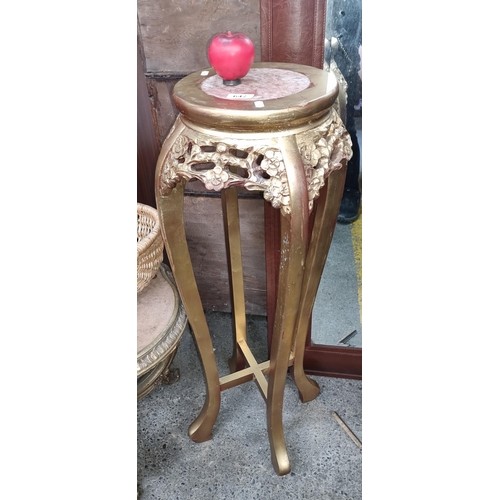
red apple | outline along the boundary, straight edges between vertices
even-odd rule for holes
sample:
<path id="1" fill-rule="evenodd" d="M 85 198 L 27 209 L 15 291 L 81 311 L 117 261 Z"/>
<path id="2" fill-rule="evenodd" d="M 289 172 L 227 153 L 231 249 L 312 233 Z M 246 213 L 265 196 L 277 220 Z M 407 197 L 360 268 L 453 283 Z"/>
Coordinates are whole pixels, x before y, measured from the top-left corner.
<path id="1" fill-rule="evenodd" d="M 215 34 L 210 40 L 208 44 L 207 51 L 208 60 L 211 65 L 219 76 L 223 79 L 223 83 L 227 85 L 238 85 L 243 77 L 247 74 L 254 60 L 254 45 L 251 39 L 243 33 L 227 31 L 227 32 Z"/>

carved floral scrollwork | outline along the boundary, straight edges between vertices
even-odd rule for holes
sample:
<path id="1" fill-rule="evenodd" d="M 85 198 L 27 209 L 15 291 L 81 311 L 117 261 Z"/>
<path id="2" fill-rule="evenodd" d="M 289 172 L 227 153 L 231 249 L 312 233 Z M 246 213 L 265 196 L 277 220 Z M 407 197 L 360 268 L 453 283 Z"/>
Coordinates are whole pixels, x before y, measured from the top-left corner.
<path id="1" fill-rule="evenodd" d="M 160 182 L 160 193 L 165 196 L 181 179 L 199 179 L 207 189 L 217 191 L 233 186 L 241 186 L 248 190 L 255 190 L 262 191 L 265 199 L 270 202 L 275 208 L 279 208 L 285 213 L 289 213 L 289 191 L 285 167 L 280 149 L 262 146 L 262 141 L 254 147 L 241 148 L 232 143 L 220 141 L 214 143 L 209 136 L 203 136 L 198 132 L 192 136 L 185 134 L 178 137 L 170 149 L 162 167 Z"/>
<path id="2" fill-rule="evenodd" d="M 286 170 L 281 151 L 278 149 L 274 149 L 270 148 L 265 151 L 260 167 L 270 178 L 270 179 L 263 194 L 265 200 L 270 202 L 274 208 L 281 208 L 285 213 L 289 213 L 289 202 L 290 198 Z"/>
<path id="3" fill-rule="evenodd" d="M 179 135 L 168 152 L 162 167 L 160 181 L 160 191 L 163 196 L 168 194 L 180 180 L 198 179 L 210 190 L 218 191 L 233 186 L 241 186 L 248 190 L 257 190 L 263 192 L 264 199 L 270 202 L 274 208 L 279 208 L 283 214 L 290 214 L 290 194 L 286 168 L 282 153 L 278 148 L 265 145 L 262 140 L 245 140 L 243 145 L 229 139 L 214 141 L 214 137 L 185 128 L 183 134 Z M 308 186 L 309 209 L 325 183 L 325 178 L 334 170 L 342 167 L 342 162 L 346 163 L 352 155 L 350 138 L 336 112 L 332 110 L 332 116 L 320 126 L 296 135 L 296 142 L 303 161 Z"/>
<path id="4" fill-rule="evenodd" d="M 205 184 L 208 190 L 212 190 L 219 191 L 224 188 L 225 184 L 229 179 L 229 174 L 220 165 L 216 165 L 212 170 L 207 171 L 205 179 Z"/>
<path id="5" fill-rule="evenodd" d="M 297 136 L 297 143 L 303 160 L 308 187 L 309 210 L 311 210 L 315 199 L 319 196 L 319 191 L 325 185 L 325 180 L 332 171 L 342 168 L 352 156 L 352 145 L 350 137 L 341 120 L 337 112 L 333 112 L 331 119 L 320 126 Z"/>

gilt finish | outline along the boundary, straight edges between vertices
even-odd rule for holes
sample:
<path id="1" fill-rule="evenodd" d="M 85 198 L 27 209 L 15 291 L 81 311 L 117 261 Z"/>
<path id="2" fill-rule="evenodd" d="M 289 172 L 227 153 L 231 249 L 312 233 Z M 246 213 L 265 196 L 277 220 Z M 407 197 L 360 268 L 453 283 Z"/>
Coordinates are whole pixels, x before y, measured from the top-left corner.
<path id="1" fill-rule="evenodd" d="M 235 132 L 231 137 L 219 137 L 186 127 L 172 145 L 165 158 L 160 179 L 159 190 L 160 196 L 167 196 L 175 185 L 182 179 L 188 181 L 196 179 L 202 182 L 208 190 L 219 191 L 231 187 L 241 187 L 251 191 L 262 191 L 264 199 L 270 202 L 274 208 L 279 208 L 283 214 L 290 214 L 290 190 L 282 152 L 278 146 L 277 140 L 280 136 L 258 139 L 238 138 Z M 324 186 L 326 177 L 334 170 L 342 168 L 340 159 L 344 157 L 350 147 L 338 114 L 332 109 L 328 117 L 318 126 L 309 130 L 299 131 L 295 136 L 296 146 L 299 150 L 306 178 L 308 193 L 308 208 L 312 211 L 313 202 L 319 195 L 319 190 Z M 336 163 L 329 160 L 334 149 L 340 149 L 344 154 Z M 173 128 L 182 127 L 182 119 L 179 115 Z M 235 173 L 239 168 L 242 173 Z"/>
<path id="2" fill-rule="evenodd" d="M 195 442 L 210 439 L 220 406 L 221 391 L 251 380 L 255 381 L 267 405 L 267 424 L 273 465 L 277 474 L 287 474 L 290 470 L 282 420 L 283 400 L 287 371 L 290 366 L 302 401 L 309 401 L 319 394 L 317 383 L 305 375 L 303 367 L 304 346 L 315 296 L 332 236 L 347 163 L 352 153 L 350 139 L 334 106 L 339 90 L 335 77 L 330 73 L 307 66 L 284 63 L 259 63 L 254 65 L 256 76 L 260 68 L 292 71 L 308 78 L 311 84 L 304 90 L 279 98 L 266 100 L 265 95 L 259 96 L 220 99 L 202 92 L 203 80 L 213 76 L 213 71 L 205 70 L 190 75 L 177 84 L 174 90 L 174 99 L 180 113 L 162 148 L 156 170 L 156 200 L 166 249 L 180 295 L 197 344 L 205 376 L 206 394 L 204 407 L 189 429 L 189 435 Z M 234 350 L 230 362 L 231 374 L 219 378 L 214 352 L 192 266 L 184 228 L 183 213 L 184 185 L 194 179 L 201 181 L 207 190 L 221 191 L 234 328 Z M 263 198 L 281 212 L 281 250 L 278 295 L 273 337 L 269 360 L 258 364 L 247 344 L 243 272 L 237 193 L 236 188 L 262 192 Z M 321 196 L 313 219 L 310 212 L 323 187 L 327 196 Z M 312 239 L 308 242 L 309 226 L 312 222 Z"/>

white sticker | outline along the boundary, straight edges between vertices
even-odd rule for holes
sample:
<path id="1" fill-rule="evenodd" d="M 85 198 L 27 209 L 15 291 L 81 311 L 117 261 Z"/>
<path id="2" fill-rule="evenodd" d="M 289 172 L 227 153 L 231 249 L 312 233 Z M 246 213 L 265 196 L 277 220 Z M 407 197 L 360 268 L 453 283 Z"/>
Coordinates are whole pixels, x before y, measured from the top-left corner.
<path id="1" fill-rule="evenodd" d="M 205 70 L 201 72 L 201 76 L 205 76 L 209 74 L 209 71 Z"/>
<path id="2" fill-rule="evenodd" d="M 265 106 L 263 101 L 255 101 L 254 104 L 255 107 L 260 108 L 264 107 Z"/>
<path id="3" fill-rule="evenodd" d="M 250 99 L 255 96 L 253 95 L 255 94 L 228 94 L 227 97 L 227 99 L 239 99 L 241 100 L 246 99 Z"/>

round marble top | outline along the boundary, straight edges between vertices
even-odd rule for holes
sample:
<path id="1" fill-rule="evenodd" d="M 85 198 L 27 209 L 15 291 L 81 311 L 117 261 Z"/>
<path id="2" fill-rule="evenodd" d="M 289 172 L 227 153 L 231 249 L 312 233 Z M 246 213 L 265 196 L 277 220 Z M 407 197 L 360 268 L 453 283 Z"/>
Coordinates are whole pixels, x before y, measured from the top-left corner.
<path id="1" fill-rule="evenodd" d="M 182 118 L 196 125 L 222 131 L 241 132 L 270 132 L 290 129 L 309 124 L 324 117 L 329 111 L 338 95 L 339 89 L 338 83 L 334 74 L 314 67 L 298 64 L 269 62 L 271 63 L 255 63 L 239 85 L 235 86 L 226 86 L 212 68 L 204 69 L 191 74 L 179 81 L 174 87 L 173 98 Z"/>
<path id="2" fill-rule="evenodd" d="M 295 94 L 308 88 L 311 83 L 308 77 L 304 74 L 286 69 L 272 68 L 252 68 L 238 86 L 230 86 L 224 85 L 221 77 L 216 74 L 202 81 L 201 88 L 205 93 L 218 98 L 232 100 L 247 100 L 252 101 L 276 99 Z"/>

